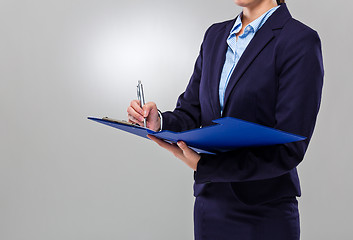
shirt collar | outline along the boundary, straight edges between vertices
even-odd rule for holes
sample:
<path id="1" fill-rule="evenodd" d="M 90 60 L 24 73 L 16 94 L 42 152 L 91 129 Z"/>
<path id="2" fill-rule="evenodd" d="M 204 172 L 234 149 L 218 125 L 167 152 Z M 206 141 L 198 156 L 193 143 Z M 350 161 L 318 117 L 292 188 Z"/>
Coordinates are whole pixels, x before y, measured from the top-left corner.
<path id="1" fill-rule="evenodd" d="M 242 20 L 241 22 L 242 12 L 241 15 L 240 13 L 236 19 L 235 23 L 232 29 L 231 30 L 230 34 L 233 35 L 231 34 L 235 34 L 237 33 L 241 30 L 242 26 Z"/>
<path id="2" fill-rule="evenodd" d="M 250 29 L 248 30 L 252 29 L 254 32 L 255 33 L 259 30 L 264 23 L 264 19 L 265 20 L 267 15 L 273 12 L 278 8 L 281 6 L 279 5 L 270 9 L 262 15 L 250 23 L 248 25 Z M 243 12 L 241 12 L 236 19 L 236 20 L 232 29 L 231 30 L 230 35 L 236 34 L 240 31 L 242 27 L 242 23 L 241 19 L 243 14 Z"/>

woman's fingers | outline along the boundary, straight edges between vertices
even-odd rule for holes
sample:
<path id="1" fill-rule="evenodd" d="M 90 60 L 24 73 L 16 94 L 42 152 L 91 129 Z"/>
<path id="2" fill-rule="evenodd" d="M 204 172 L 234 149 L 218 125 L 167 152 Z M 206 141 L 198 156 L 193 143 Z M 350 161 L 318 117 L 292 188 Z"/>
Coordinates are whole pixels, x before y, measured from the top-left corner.
<path id="1" fill-rule="evenodd" d="M 140 105 L 140 101 L 136 100 L 132 100 L 130 104 L 131 107 L 138 113 L 142 115 L 143 115 L 143 110 Z"/>
<path id="2" fill-rule="evenodd" d="M 170 143 L 166 142 L 163 140 L 159 139 L 156 137 L 152 135 L 149 135 L 148 133 L 147 137 L 148 137 L 153 141 L 155 142 L 160 146 L 166 149 L 171 152 L 177 148 L 178 148 L 178 147 Z"/>
<path id="3" fill-rule="evenodd" d="M 131 123 L 137 124 L 141 126 L 143 126 L 143 122 L 140 121 L 135 118 L 129 114 L 128 115 L 128 121 Z"/>
<path id="4" fill-rule="evenodd" d="M 144 126 L 144 121 L 146 117 L 147 123 L 147 127 L 152 130 L 155 131 L 159 131 L 160 129 L 161 122 L 160 121 L 156 104 L 154 102 L 150 102 L 146 103 L 141 109 L 140 103 L 138 100 L 134 100 L 130 102 L 130 105 L 127 109 L 128 116 L 129 122 L 139 124 L 140 126 Z"/>
<path id="5" fill-rule="evenodd" d="M 129 120 L 130 121 L 134 123 L 135 123 L 142 125 L 139 123 L 143 123 L 144 119 L 143 115 L 143 111 L 141 107 L 139 105 L 139 101 L 135 100 L 134 100 L 132 101 L 131 101 L 130 105 L 127 110 L 128 114 Z"/>
<path id="6" fill-rule="evenodd" d="M 159 131 L 160 129 L 161 124 L 157 108 L 156 104 L 153 102 L 147 102 L 143 107 L 144 117 L 146 117 L 147 123 L 147 127 L 152 130 L 155 131 Z"/>
<path id="7" fill-rule="evenodd" d="M 151 114 L 150 113 L 154 114 L 158 114 L 157 107 L 155 103 L 153 102 L 149 102 L 144 105 L 142 111 L 143 109 L 143 116 L 145 117 L 147 117 Z"/>
<path id="8" fill-rule="evenodd" d="M 128 113 L 128 118 L 129 122 L 138 124 L 142 126 L 143 124 L 143 119 L 142 121 L 139 119 L 136 118 L 140 118 L 139 115 L 137 115 L 132 112 L 130 113 L 132 114 Z M 132 115 L 133 113 L 134 115 L 134 116 Z M 135 116 L 137 117 L 134 117 Z"/>
<path id="9" fill-rule="evenodd" d="M 156 137 L 151 135 L 147 135 L 150 139 L 157 143 L 160 146 L 166 149 L 174 154 L 174 156 L 178 158 L 188 165 L 191 168 L 195 171 L 196 171 L 198 161 L 200 160 L 200 155 L 190 148 L 189 148 L 185 142 L 181 141 L 180 141 L 176 144 L 172 144 L 164 141 Z"/>
<path id="10" fill-rule="evenodd" d="M 182 141 L 178 141 L 180 142 L 177 142 L 178 148 L 179 146 L 180 150 L 181 148 L 185 156 L 189 156 L 196 153 L 195 151 L 194 151 L 186 145 L 186 143 Z"/>
<path id="11" fill-rule="evenodd" d="M 182 155 L 186 155 L 190 154 L 190 150 L 191 151 L 196 154 L 193 150 L 188 147 L 183 141 L 182 148 L 179 145 L 180 142 L 177 144 L 169 143 L 156 137 L 152 135 L 147 135 L 151 140 L 155 142 L 160 146 L 173 153 L 176 157 L 180 158 L 184 156 Z"/>
<path id="12" fill-rule="evenodd" d="M 168 150 L 170 152 L 174 154 L 174 155 L 180 153 L 181 149 L 177 146 L 175 144 L 169 143 L 158 138 L 157 138 L 154 136 L 148 134 L 147 137 L 156 143 L 163 148 Z"/>
<path id="13" fill-rule="evenodd" d="M 177 144 L 179 148 L 183 151 L 183 155 L 184 155 L 186 159 L 189 159 L 193 161 L 196 160 L 198 161 L 200 157 L 200 155 L 192 149 L 189 147 L 188 147 L 186 143 L 182 141 L 179 141 Z"/>

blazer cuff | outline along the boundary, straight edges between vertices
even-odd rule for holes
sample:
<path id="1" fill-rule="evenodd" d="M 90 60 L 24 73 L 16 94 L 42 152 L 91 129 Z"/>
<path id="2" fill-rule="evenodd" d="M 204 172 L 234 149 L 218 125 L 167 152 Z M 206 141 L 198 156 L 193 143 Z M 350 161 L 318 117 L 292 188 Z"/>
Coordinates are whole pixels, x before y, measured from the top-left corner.
<path id="1" fill-rule="evenodd" d="M 197 165 L 197 168 L 195 172 L 194 173 L 194 179 L 197 184 L 203 183 L 207 183 L 211 182 L 212 176 L 216 168 L 217 160 L 213 159 L 212 160 L 213 156 L 209 154 L 207 154 L 201 153 L 200 155 L 201 157 Z"/>

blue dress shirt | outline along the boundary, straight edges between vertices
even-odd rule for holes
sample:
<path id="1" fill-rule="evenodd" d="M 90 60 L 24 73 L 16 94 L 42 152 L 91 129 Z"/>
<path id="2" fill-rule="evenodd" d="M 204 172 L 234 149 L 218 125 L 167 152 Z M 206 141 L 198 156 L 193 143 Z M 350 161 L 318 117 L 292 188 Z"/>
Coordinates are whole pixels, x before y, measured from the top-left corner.
<path id="1" fill-rule="evenodd" d="M 240 58 L 248 45 L 256 33 L 273 13 L 281 6 L 276 6 L 268 11 L 258 18 L 246 26 L 242 35 L 238 36 L 238 41 L 236 38 L 236 34 L 242 29 L 241 14 L 238 16 L 227 40 L 228 47 L 226 55 L 226 58 L 221 75 L 221 78 L 219 86 L 219 95 L 221 110 L 222 115 L 224 104 L 224 97 L 227 85 L 232 74 Z"/>

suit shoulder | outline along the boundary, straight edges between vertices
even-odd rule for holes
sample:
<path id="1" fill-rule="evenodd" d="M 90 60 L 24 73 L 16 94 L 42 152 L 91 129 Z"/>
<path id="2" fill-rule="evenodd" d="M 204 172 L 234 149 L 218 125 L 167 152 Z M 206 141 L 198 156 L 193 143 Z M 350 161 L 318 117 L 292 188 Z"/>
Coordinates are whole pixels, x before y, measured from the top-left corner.
<path id="1" fill-rule="evenodd" d="M 281 32 L 279 39 L 279 44 L 281 45 L 283 44 L 287 46 L 297 45 L 301 45 L 303 47 L 310 47 L 317 44 L 320 44 L 320 39 L 318 33 L 313 29 L 301 22 L 297 20 L 292 18 L 285 24 Z"/>
<path id="2" fill-rule="evenodd" d="M 284 36 L 293 39 L 294 36 L 294 39 L 303 38 L 308 40 L 312 40 L 319 39 L 318 33 L 315 30 L 301 22 L 293 18 L 287 22 L 283 29 Z"/>
<path id="3" fill-rule="evenodd" d="M 228 25 L 229 24 L 230 24 L 235 21 L 235 19 L 231 19 L 229 20 L 224 21 L 220 22 L 214 23 L 209 27 L 212 28 L 219 29 L 224 27 Z"/>
<path id="4" fill-rule="evenodd" d="M 210 26 L 207 30 L 207 32 L 210 32 L 215 33 L 220 31 L 224 31 L 226 28 L 228 26 L 233 23 L 234 23 L 235 19 L 231 19 L 231 20 L 224 21 L 215 23 Z"/>
<path id="5" fill-rule="evenodd" d="M 283 63 L 291 60 L 288 59 L 295 59 L 299 57 L 305 57 L 313 58 L 317 57 L 318 59 L 322 59 L 321 46 L 321 41 L 316 31 L 299 21 L 295 19 L 290 19 L 283 27 L 283 28 L 278 36 L 276 44 L 276 49 L 277 59 L 279 63 Z"/>

